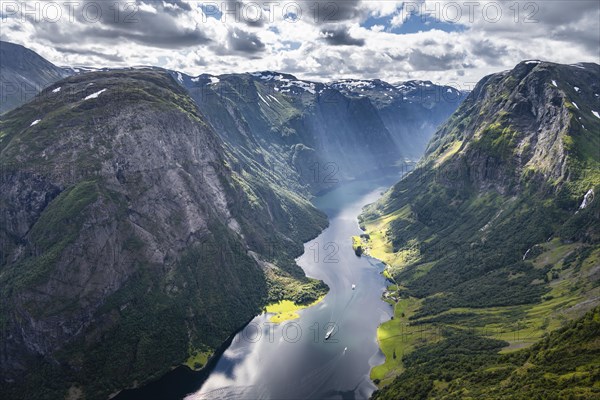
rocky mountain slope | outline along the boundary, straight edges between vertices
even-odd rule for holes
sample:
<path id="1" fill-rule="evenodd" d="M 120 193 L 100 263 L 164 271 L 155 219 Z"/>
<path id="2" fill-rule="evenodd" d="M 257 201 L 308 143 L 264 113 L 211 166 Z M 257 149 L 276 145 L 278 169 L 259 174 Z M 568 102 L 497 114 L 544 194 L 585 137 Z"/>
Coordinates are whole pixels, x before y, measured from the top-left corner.
<path id="1" fill-rule="evenodd" d="M 90 398 L 104 398 L 110 393 L 157 376 L 201 351 L 208 354 L 262 309 L 267 302 L 285 298 L 308 303 L 327 290 L 322 284 L 306 278 L 293 259 L 302 252 L 302 245 L 327 225 L 325 216 L 313 208 L 306 197 L 281 185 L 274 175 L 251 164 L 235 170 L 236 158 L 211 128 L 186 92 L 165 72 L 149 70 L 93 72 L 72 77 L 50 86 L 31 102 L 2 117 L 0 128 L 0 202 L 3 212 L 0 227 L 0 330 L 2 339 L 0 352 L 1 390 L 10 398 L 59 398 L 67 389 Z M 50 388 L 41 383 L 52 380 Z"/>
<path id="2" fill-rule="evenodd" d="M 445 377 L 436 375 L 439 371 L 423 374 L 417 373 L 422 361 L 443 365 L 441 354 L 455 350 L 460 353 L 482 352 L 482 361 L 504 347 L 505 351 L 530 346 L 548 332 L 581 315 L 600 302 L 600 203 L 594 197 L 600 189 L 600 67 L 596 64 L 561 65 L 529 60 L 518 65 L 512 70 L 484 78 L 451 118 L 434 136 L 425 157 L 416 170 L 388 191 L 380 201 L 368 207 L 362 216 L 362 223 L 370 237 L 366 251 L 388 263 L 387 274 L 394 283 L 387 296 L 396 308 L 396 318 L 380 328 L 380 341 L 388 358 L 384 365 L 375 369 L 372 374 L 382 384 L 393 383 L 376 398 L 422 398 L 454 395 L 473 388 L 456 383 L 474 370 L 460 363 L 443 369 L 452 372 Z M 561 381 L 579 365 L 578 376 L 567 385 L 565 393 L 576 394 L 594 374 L 586 362 L 572 362 L 573 368 L 551 377 L 548 386 Z M 412 389 L 402 383 L 418 376 L 421 383 Z M 418 345 L 416 331 L 431 344 L 423 348 Z M 394 339 L 393 332 L 403 328 L 404 342 Z M 473 343 L 476 348 L 458 349 L 465 340 Z M 395 357 L 414 351 L 416 356 Z M 460 338 L 467 333 L 476 335 L 470 339 Z M 438 334 L 423 336 L 424 331 Z"/>
<path id="3" fill-rule="evenodd" d="M 56 66 L 43 58 L 36 53 L 22 46 L 8 42 L 0 41 L 0 59 L 2 60 L 0 68 L 0 114 L 4 113 L 25 103 L 39 93 L 42 89 L 55 82 L 72 74 L 67 70 Z"/>
<path id="4" fill-rule="evenodd" d="M 245 150 L 245 154 L 309 188 L 313 193 L 328 188 L 336 183 L 409 160 L 417 160 L 424 151 L 424 146 L 438 125 L 453 112 L 464 98 L 464 93 L 448 87 L 442 87 L 424 82 L 412 82 L 402 85 L 392 86 L 380 81 L 360 81 L 368 91 L 359 86 L 339 83 L 325 84 L 300 80 L 291 75 L 268 71 L 248 74 L 232 74 L 219 76 L 203 75 L 192 77 L 176 72 L 171 73 L 185 87 L 216 130 L 222 134 L 225 141 Z"/>
<path id="5" fill-rule="evenodd" d="M 169 71 L 175 80 L 185 87 L 211 125 L 238 156 L 239 165 L 254 164 L 263 165 L 284 180 L 297 183 L 297 189 L 315 193 L 330 188 L 339 182 L 408 161 L 418 161 L 435 129 L 464 101 L 465 93 L 449 87 L 435 85 L 430 82 L 412 81 L 392 85 L 379 80 L 368 81 L 348 80 L 326 84 L 301 80 L 291 75 L 268 71 L 252 73 L 215 76 L 205 74 L 194 77 L 175 71 Z M 2 42 L 11 60 L 27 60 L 3 63 L 0 67 L 5 86 L 18 87 L 31 83 L 32 87 L 24 97 L 21 92 L 5 90 L 3 96 L 4 111 L 23 104 L 49 84 L 68 75 L 109 70 L 105 68 L 81 68 L 59 69 L 24 47 Z M 161 68 L 149 67 L 157 72 Z"/>
<path id="6" fill-rule="evenodd" d="M 152 67 L 114 70 L 85 68 L 62 70 L 21 46 L 2 42 L 2 81 L 16 86 L 31 85 L 32 89 L 24 98 L 20 92 L 5 92 L 2 111 L 13 109 L 0 119 L 0 202 L 3 212 L 0 227 L 0 318 L 0 368 L 3 377 L 0 388 L 9 397 L 61 398 L 67 388 L 73 397 L 97 398 L 156 377 L 172 366 L 205 359 L 232 333 L 260 311 L 266 303 L 286 299 L 308 304 L 328 289 L 321 283 L 307 278 L 294 262 L 305 243 L 327 225 L 326 217 L 310 204 L 311 195 L 339 183 L 420 155 L 420 150 L 402 150 L 432 134 L 428 129 L 460 103 L 420 94 L 418 87 L 430 85 L 416 82 L 414 89 L 396 88 L 392 103 L 386 103 L 388 86 L 371 87 L 369 96 L 341 87 L 299 80 L 290 75 L 269 72 L 193 77 Z M 412 114 L 411 103 L 423 112 Z"/>
<path id="7" fill-rule="evenodd" d="M 424 153 L 427 145 L 437 129 L 457 108 L 467 95 L 467 91 L 462 91 L 452 87 L 436 85 L 429 81 L 409 81 L 392 84 L 379 80 L 346 80 L 333 83 L 331 86 L 339 90 L 345 95 L 355 98 L 368 98 L 377 110 L 382 121 L 389 132 L 396 146 L 405 158 L 418 161 Z"/>

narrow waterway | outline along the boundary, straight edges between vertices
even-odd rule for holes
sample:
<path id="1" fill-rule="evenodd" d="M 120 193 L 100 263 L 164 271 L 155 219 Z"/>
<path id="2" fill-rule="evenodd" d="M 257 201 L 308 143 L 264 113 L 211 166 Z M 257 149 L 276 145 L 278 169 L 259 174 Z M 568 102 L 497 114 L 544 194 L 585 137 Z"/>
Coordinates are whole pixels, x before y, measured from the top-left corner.
<path id="1" fill-rule="evenodd" d="M 367 399 L 376 388 L 369 378 L 370 369 L 384 361 L 376 341 L 376 331 L 379 324 L 391 317 L 391 307 L 380 299 L 387 284 L 381 274 L 382 264 L 366 257 L 357 257 L 352 250 L 351 236 L 361 234 L 357 220 L 363 206 L 376 200 L 382 191 L 395 181 L 396 177 L 378 182 L 360 181 L 349 183 L 317 199 L 314 204 L 329 215 L 331 225 L 319 237 L 305 244 L 305 252 L 297 261 L 307 275 L 325 281 L 331 289 L 323 301 L 316 306 L 301 311 L 299 319 L 276 325 L 269 323 L 269 315 L 258 316 L 236 336 L 200 389 L 186 398 L 187 400 L 212 399 Z M 328 331 L 332 331 L 330 339 L 324 340 Z"/>
<path id="2" fill-rule="evenodd" d="M 363 207 L 379 198 L 382 192 L 399 179 L 398 174 L 377 180 L 371 179 L 348 183 L 314 200 L 315 205 L 328 214 L 330 226 L 317 238 L 305 244 L 305 253 L 296 260 L 307 275 L 324 281 L 331 287 L 329 292 L 320 304 L 298 312 L 301 318 L 279 324 L 269 323 L 270 315 L 259 315 L 236 335 L 219 357 L 210 364 L 207 371 L 196 373 L 184 367 L 178 368 L 157 381 L 139 389 L 121 392 L 116 399 L 123 400 L 172 399 L 201 400 L 207 399 L 266 400 L 304 399 L 368 399 L 376 387 L 369 378 L 371 368 L 382 363 L 384 358 L 377 345 L 376 336 L 377 327 L 392 316 L 392 308 L 380 299 L 387 283 L 381 274 L 384 266 L 376 260 L 366 257 L 357 257 L 352 248 L 351 236 L 361 234 L 357 218 Z M 329 331 L 329 339 L 324 339 Z"/>

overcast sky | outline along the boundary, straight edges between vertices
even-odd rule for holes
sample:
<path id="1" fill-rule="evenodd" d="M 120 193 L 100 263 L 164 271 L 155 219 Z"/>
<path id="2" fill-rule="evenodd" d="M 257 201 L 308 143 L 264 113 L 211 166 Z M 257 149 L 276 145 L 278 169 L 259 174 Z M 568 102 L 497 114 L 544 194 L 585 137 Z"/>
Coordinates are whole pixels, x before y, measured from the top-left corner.
<path id="1" fill-rule="evenodd" d="M 271 70 L 291 73 L 303 79 L 326 81 L 343 78 L 378 78 L 393 82 L 411 79 L 425 79 L 440 83 L 468 86 L 487 74 L 511 68 L 523 59 L 538 59 L 564 63 L 574 63 L 582 61 L 600 62 L 600 0 L 572 1 L 370 1 L 366 0 L 308 1 L 256 1 L 120 0 L 96 1 L 80 0 L 25 2 L 0 0 L 0 39 L 24 45 L 58 65 L 121 66 L 132 65 L 154 65 L 182 71 L 192 75 Z"/>

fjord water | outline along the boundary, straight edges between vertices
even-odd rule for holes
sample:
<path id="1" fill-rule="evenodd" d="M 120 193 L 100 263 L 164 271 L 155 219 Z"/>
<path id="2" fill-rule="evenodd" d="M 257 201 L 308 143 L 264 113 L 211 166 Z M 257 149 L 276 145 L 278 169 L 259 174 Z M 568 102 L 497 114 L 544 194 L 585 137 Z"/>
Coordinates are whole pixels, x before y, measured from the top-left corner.
<path id="1" fill-rule="evenodd" d="M 384 361 L 376 341 L 376 331 L 379 324 L 391 317 L 391 307 L 380 299 L 387 283 L 381 275 L 383 264 L 367 257 L 357 257 L 352 249 L 351 236 L 360 234 L 357 218 L 363 206 L 376 200 L 382 191 L 396 180 L 398 176 L 378 181 L 357 181 L 347 184 L 318 198 L 314 204 L 329 215 L 330 225 L 319 237 L 305 244 L 305 252 L 297 261 L 307 275 L 325 281 L 331 289 L 323 301 L 316 306 L 300 311 L 300 318 L 277 325 L 269 323 L 269 315 L 258 316 L 234 338 L 232 343 L 223 353 L 208 378 L 197 392 L 187 396 L 185 400 L 214 399 L 362 399 L 369 397 L 376 388 L 369 378 L 370 369 Z M 333 329 L 330 339 L 325 341 L 325 334 Z"/>
<path id="2" fill-rule="evenodd" d="M 377 326 L 392 316 L 392 308 L 380 299 L 387 283 L 381 274 L 384 266 L 376 260 L 355 255 L 351 243 L 351 236 L 360 234 L 357 218 L 363 206 L 375 201 L 380 194 L 400 178 L 399 173 L 375 179 L 358 180 L 344 185 L 314 200 L 316 206 L 328 214 L 330 225 L 319 237 L 305 244 L 305 253 L 296 260 L 307 275 L 325 281 L 330 287 L 329 293 L 319 304 L 299 312 L 300 318 L 277 325 L 269 322 L 270 315 L 258 315 L 228 343 L 216 360 L 212 360 L 204 371 L 194 372 L 183 366 L 175 369 L 158 380 L 140 388 L 122 391 L 113 400 L 185 399 L 190 400 L 219 399 L 252 400 L 315 399 L 367 399 L 376 388 L 369 378 L 370 368 L 385 361 L 376 341 Z M 330 339 L 325 341 L 325 335 L 333 328 Z"/>

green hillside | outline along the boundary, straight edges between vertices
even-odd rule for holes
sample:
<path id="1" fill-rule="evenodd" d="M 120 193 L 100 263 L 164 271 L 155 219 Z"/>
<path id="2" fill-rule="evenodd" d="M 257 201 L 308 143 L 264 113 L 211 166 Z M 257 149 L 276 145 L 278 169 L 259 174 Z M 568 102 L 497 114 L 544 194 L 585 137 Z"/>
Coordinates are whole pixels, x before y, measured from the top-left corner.
<path id="1" fill-rule="evenodd" d="M 3 211 L 0 238 L 0 333 L 3 337 L 2 372 L 19 384 L 3 379 L 0 389 L 7 398 L 62 398 L 69 389 L 83 393 L 87 399 L 103 399 L 111 393 L 158 378 L 175 366 L 187 363 L 198 369 L 231 334 L 261 312 L 267 304 L 285 299 L 309 305 L 329 290 L 322 282 L 307 278 L 293 260 L 303 252 L 303 243 L 317 235 L 327 224 L 326 216 L 311 205 L 307 193 L 293 191 L 269 172 L 252 163 L 234 171 L 238 156 L 228 150 L 197 109 L 193 100 L 166 72 L 153 70 L 89 72 L 57 82 L 29 103 L 5 115 L 0 122 L 0 202 Z"/>
<path id="2" fill-rule="evenodd" d="M 585 69 L 547 63 L 531 64 L 521 63 L 512 71 L 484 78 L 458 110 L 433 138 L 426 156 L 417 169 L 387 192 L 380 201 L 366 208 L 361 218 L 361 224 L 371 239 L 364 250 L 388 264 L 386 272 L 393 284 L 387 297 L 395 306 L 395 318 L 380 328 L 379 337 L 387 362 L 372 370 L 372 376 L 382 387 L 391 383 L 390 389 L 382 391 L 378 398 L 414 398 L 407 392 L 393 390 L 411 386 L 401 376 L 418 376 L 415 360 L 419 353 L 432 365 L 437 363 L 439 349 L 449 345 L 461 352 L 462 342 L 480 343 L 486 350 L 481 363 L 489 363 L 488 356 L 510 352 L 536 343 L 546 334 L 581 316 L 597 304 L 600 292 L 600 202 L 593 198 L 600 190 L 600 147 L 600 122 L 591 112 L 597 105 L 597 86 L 576 92 L 571 88 L 598 81 L 600 66 L 587 63 Z M 438 397 L 436 390 L 458 385 L 453 366 L 445 371 L 450 376 L 441 382 L 423 380 L 419 396 Z M 460 339 L 467 333 L 472 339 Z M 575 100 L 578 108 L 569 106 Z M 404 393 L 397 397 L 391 393 Z"/>

